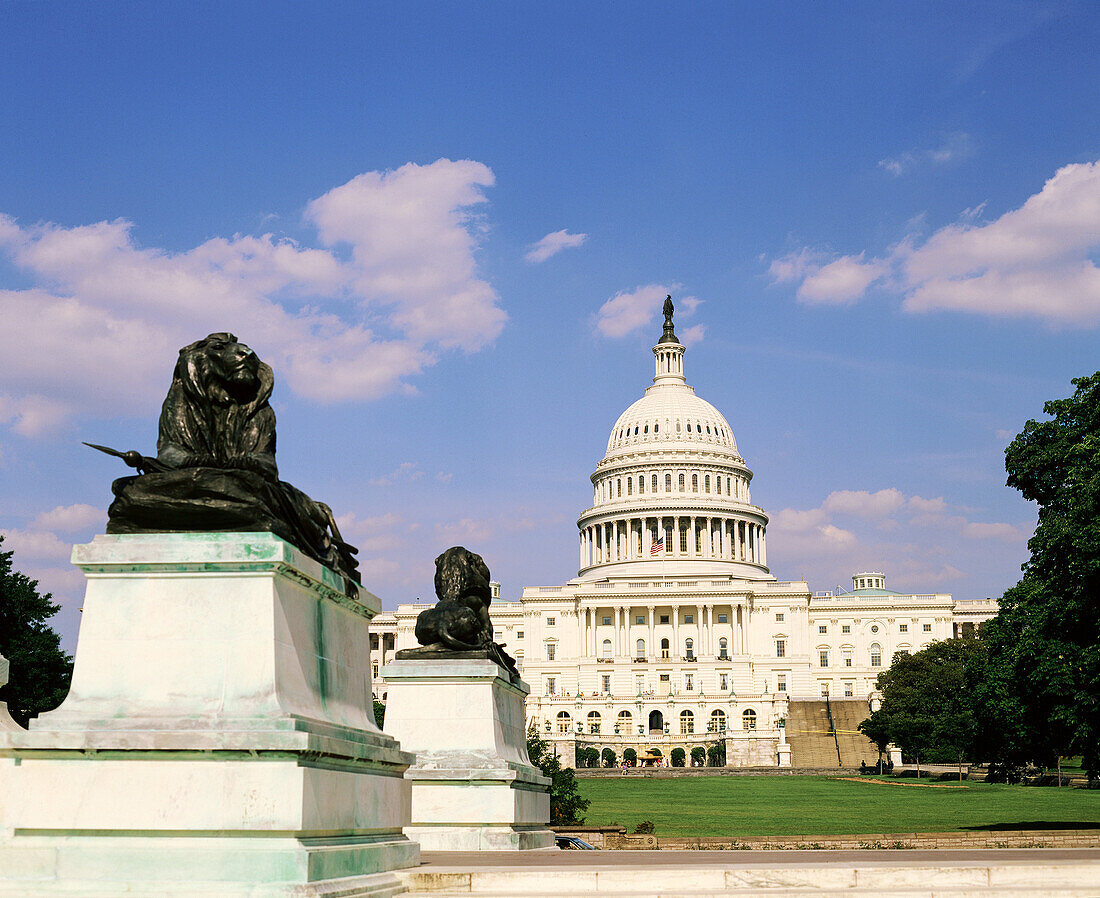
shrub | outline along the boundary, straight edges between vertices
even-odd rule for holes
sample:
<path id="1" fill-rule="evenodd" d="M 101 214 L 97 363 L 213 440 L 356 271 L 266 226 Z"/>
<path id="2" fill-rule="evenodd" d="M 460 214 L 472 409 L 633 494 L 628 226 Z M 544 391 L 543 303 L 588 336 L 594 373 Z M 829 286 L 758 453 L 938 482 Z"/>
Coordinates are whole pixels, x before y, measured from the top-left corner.
<path id="1" fill-rule="evenodd" d="M 691 749 L 690 754 L 693 766 L 704 766 L 706 761 L 706 750 L 701 746 L 696 746 Z"/>
<path id="2" fill-rule="evenodd" d="M 725 766 L 726 762 L 725 744 L 724 740 L 710 744 L 707 749 L 707 756 L 708 766 L 717 767 Z"/>
<path id="3" fill-rule="evenodd" d="M 637 752 L 632 748 L 628 748 L 623 752 L 623 759 L 632 765 L 636 765 L 637 761 Z"/>
<path id="4" fill-rule="evenodd" d="M 633 831 L 634 834 L 653 834 L 655 830 L 655 824 L 649 820 L 644 820 L 636 825 Z"/>
<path id="5" fill-rule="evenodd" d="M 683 748 L 677 747 L 671 751 L 670 757 L 673 767 L 684 767 L 686 754 Z"/>
<path id="6" fill-rule="evenodd" d="M 601 759 L 604 767 L 611 768 L 616 765 L 616 756 L 613 750 L 610 748 L 605 747 L 601 754 Z"/>
<path id="7" fill-rule="evenodd" d="M 580 796 L 573 768 L 563 768 L 558 757 L 551 751 L 548 743 L 541 739 L 533 723 L 527 734 L 527 749 L 532 764 L 541 770 L 543 775 L 551 778 L 550 799 L 551 824 L 582 824 L 584 820 L 583 814 L 590 802 Z"/>

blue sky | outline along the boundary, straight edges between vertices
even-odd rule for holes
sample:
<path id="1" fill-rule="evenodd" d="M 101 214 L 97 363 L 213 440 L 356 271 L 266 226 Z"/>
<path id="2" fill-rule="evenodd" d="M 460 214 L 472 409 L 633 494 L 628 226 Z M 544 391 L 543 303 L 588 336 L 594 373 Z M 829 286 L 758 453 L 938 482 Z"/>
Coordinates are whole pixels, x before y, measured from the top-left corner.
<path id="1" fill-rule="evenodd" d="M 590 502 L 589 478 L 617 415 L 648 385 L 663 293 L 678 300 L 689 382 L 724 413 L 755 476 L 752 497 L 772 515 L 768 555 L 775 574 L 829 590 L 858 569 L 884 569 L 891 587 L 995 597 L 1018 578 L 1035 510 L 1004 485 L 1003 447 L 1046 400 L 1070 393 L 1070 378 L 1096 371 L 1100 332 L 1100 13 L 1093 4 L 424 4 L 95 4 L 0 5 L 0 313 L 0 526 L 21 567 L 64 603 L 56 624 L 73 646 L 83 577 L 68 565 L 69 546 L 102 531 L 117 465 L 80 445 L 80 440 L 151 451 L 177 348 L 211 331 L 232 329 L 275 368 L 280 476 L 333 505 L 361 550 L 365 583 L 389 607 L 430 593 L 432 558 L 455 542 L 482 552 L 509 599 L 525 585 L 560 584 L 577 570 L 575 516 Z"/>

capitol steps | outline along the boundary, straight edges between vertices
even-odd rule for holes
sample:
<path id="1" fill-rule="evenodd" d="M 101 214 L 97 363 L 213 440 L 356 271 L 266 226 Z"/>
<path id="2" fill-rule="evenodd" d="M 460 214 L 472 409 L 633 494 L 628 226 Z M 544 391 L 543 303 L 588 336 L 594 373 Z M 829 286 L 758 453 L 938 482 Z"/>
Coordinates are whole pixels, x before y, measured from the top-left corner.
<path id="1" fill-rule="evenodd" d="M 789 706 L 786 737 L 792 748 L 792 766 L 802 768 L 858 767 L 862 760 L 872 765 L 877 760 L 877 748 L 857 730 L 858 724 L 870 714 L 866 701 L 854 700 L 824 702 L 820 701 L 792 701 Z"/>

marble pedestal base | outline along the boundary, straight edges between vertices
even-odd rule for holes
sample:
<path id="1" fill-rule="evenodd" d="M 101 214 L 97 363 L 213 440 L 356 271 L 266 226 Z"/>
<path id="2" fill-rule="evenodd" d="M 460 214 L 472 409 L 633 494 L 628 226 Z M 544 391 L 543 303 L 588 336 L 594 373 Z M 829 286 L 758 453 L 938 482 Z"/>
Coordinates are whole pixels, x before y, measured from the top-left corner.
<path id="1" fill-rule="evenodd" d="M 425 850 L 502 850 L 554 848 L 554 834 L 549 828 L 549 781 L 530 762 L 526 748 L 524 699 L 530 690 L 524 682 L 510 683 L 508 672 L 488 659 L 414 659 L 393 661 L 383 669 L 388 693 L 385 727 L 417 759 L 404 775 L 412 786 L 412 822 L 405 832 Z"/>
<path id="2" fill-rule="evenodd" d="M 59 708 L 34 720 L 29 731 L 0 733 L 0 758 L 13 762 L 0 782 L 0 896 L 217 896 L 221 898 L 350 898 L 397 895 L 403 888 L 392 870 L 418 864 L 419 848 L 401 832 L 410 819 L 410 785 L 402 776 L 413 758 L 373 724 L 367 625 L 379 602 L 367 592 L 351 599 L 336 575 L 272 534 L 189 534 L 101 536 L 72 553 L 88 580 L 71 693 Z"/>

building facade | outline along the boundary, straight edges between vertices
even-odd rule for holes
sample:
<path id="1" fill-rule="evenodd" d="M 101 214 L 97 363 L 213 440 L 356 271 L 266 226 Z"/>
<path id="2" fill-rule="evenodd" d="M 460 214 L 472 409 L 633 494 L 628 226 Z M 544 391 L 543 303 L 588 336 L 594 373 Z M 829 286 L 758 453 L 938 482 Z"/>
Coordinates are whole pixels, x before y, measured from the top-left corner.
<path id="1" fill-rule="evenodd" d="M 604 455 L 591 476 L 593 502 L 578 516 L 579 575 L 561 586 L 526 587 L 517 601 L 494 601 L 490 612 L 497 638 L 514 655 L 532 691 L 527 702 L 527 719 L 567 754 L 578 740 L 621 757 L 625 749 L 669 751 L 723 739 L 728 765 L 775 765 L 791 700 L 869 699 L 878 675 L 896 652 L 914 651 L 954 634 L 960 616 L 971 624 L 996 614 L 995 602 L 965 611 L 947 594 L 907 595 L 888 590 L 882 572 L 857 573 L 851 591 L 810 592 L 807 582 L 777 580 L 768 567 L 766 511 L 751 501 L 752 474 L 724 417 L 687 384 L 683 364 L 685 348 L 676 337 L 668 308 L 663 334 L 654 349 L 653 385 L 614 422 Z M 424 605 L 404 605 L 371 621 L 376 696 L 385 698 L 385 680 L 377 675 L 395 649 L 415 646 L 414 623 Z"/>

